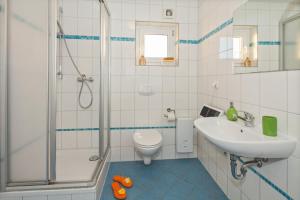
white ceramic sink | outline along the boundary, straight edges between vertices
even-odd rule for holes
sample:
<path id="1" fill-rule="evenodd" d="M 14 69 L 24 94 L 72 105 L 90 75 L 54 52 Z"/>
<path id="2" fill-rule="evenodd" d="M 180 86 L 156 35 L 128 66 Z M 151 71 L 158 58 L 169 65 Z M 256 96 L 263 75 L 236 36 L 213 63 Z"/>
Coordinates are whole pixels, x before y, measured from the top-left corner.
<path id="1" fill-rule="evenodd" d="M 261 131 L 257 131 L 253 128 L 249 128 L 242 125 L 236 122 L 229 121 L 224 117 L 212 117 L 208 118 L 200 118 L 194 121 L 194 124 L 197 129 L 204 134 L 206 138 L 220 148 L 227 152 L 235 155 L 240 156 L 251 158 L 286 158 L 290 156 L 293 152 L 296 146 L 297 140 L 284 134 L 280 134 L 276 137 L 271 137 L 263 135 Z"/>

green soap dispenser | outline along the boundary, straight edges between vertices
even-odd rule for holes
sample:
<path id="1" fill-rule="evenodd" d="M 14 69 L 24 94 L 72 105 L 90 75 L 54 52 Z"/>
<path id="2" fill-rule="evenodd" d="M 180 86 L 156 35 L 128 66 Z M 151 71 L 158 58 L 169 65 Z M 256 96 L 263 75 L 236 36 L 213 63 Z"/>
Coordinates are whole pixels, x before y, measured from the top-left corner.
<path id="1" fill-rule="evenodd" d="M 237 121 L 238 117 L 237 111 L 234 106 L 233 102 L 230 102 L 230 106 L 227 111 L 226 114 L 228 120 L 233 121 Z"/>

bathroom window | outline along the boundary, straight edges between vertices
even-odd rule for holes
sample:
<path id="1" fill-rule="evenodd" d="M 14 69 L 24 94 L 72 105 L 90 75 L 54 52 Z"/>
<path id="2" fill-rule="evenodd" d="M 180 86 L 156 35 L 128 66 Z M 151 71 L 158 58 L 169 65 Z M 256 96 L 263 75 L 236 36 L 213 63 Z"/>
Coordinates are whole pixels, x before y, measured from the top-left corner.
<path id="1" fill-rule="evenodd" d="M 148 58 L 163 58 L 168 56 L 168 36 L 166 35 L 144 35 L 144 56 Z"/>
<path id="2" fill-rule="evenodd" d="M 178 38 L 178 24 L 174 23 L 169 23 L 147 22 L 136 22 L 136 65 L 141 66 L 176 66 L 178 62 L 178 42 L 177 44 Z"/>

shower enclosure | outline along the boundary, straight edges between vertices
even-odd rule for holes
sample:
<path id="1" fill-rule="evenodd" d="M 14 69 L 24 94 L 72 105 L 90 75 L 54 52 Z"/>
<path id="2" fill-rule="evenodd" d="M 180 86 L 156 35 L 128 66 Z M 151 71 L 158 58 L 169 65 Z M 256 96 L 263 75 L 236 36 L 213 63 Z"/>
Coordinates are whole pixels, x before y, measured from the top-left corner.
<path id="1" fill-rule="evenodd" d="M 109 72 L 110 60 L 110 15 L 104 0 L 26 0 L 0 0 L 0 64 L 1 70 L 0 95 L 0 106 L 1 116 L 0 120 L 1 186 L 1 192 L 29 189 L 71 187 L 85 187 L 94 185 L 102 169 L 109 152 L 109 140 L 110 76 Z"/>

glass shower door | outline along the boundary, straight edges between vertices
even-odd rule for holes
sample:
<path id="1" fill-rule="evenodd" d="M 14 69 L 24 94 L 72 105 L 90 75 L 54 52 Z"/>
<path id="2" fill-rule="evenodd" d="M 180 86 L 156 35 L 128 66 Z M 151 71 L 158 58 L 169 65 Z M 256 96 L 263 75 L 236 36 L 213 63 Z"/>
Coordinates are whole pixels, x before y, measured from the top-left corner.
<path id="1" fill-rule="evenodd" d="M 56 182 L 88 182 L 92 180 L 101 161 L 99 153 L 99 141 L 101 137 L 100 133 L 102 128 L 100 103 L 102 102 L 101 96 L 102 90 L 100 87 L 102 78 L 101 65 L 100 61 L 101 43 L 100 36 L 101 8 L 101 4 L 98 0 L 86 1 L 74 1 L 60 1 L 59 14 L 59 29 L 58 46 L 57 83 L 57 128 L 56 135 L 57 139 L 56 152 Z M 75 9 L 74 15 L 64 11 L 71 8 Z"/>

